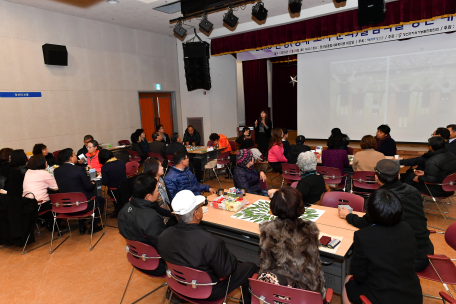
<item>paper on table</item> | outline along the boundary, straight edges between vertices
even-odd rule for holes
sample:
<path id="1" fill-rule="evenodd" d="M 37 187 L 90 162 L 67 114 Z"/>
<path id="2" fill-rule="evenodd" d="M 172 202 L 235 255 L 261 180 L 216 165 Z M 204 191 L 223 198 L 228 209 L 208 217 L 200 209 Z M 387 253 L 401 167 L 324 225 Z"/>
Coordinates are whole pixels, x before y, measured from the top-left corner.
<path id="1" fill-rule="evenodd" d="M 120 146 L 116 146 L 116 148 L 125 148 L 126 146 L 127 145 L 124 145 Z"/>
<path id="2" fill-rule="evenodd" d="M 333 249 L 327 247 L 321 246 L 319 248 L 320 251 L 328 252 L 329 253 L 336 254 L 339 247 L 343 240 L 343 237 L 335 236 L 330 235 L 323 233 L 320 232 L 319 236 L 319 240 L 322 236 L 326 236 L 331 237 L 331 240 L 336 239 L 340 240 L 340 243 Z"/>

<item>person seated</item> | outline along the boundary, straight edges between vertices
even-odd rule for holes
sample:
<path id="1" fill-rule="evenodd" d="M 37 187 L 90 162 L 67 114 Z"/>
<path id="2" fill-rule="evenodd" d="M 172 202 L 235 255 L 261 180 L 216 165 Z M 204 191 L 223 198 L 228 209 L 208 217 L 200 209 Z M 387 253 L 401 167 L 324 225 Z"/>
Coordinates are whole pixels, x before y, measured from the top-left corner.
<path id="1" fill-rule="evenodd" d="M 126 173 L 126 163 L 122 160 L 118 160 L 114 155 L 112 151 L 105 149 L 100 151 L 99 156 L 99 161 L 102 166 L 101 169 L 101 174 L 102 178 L 101 183 L 108 188 L 107 192 L 110 197 L 115 199 L 114 204 L 115 211 L 111 216 L 111 218 L 117 218 L 117 216 L 122 207 L 121 203 L 119 187 L 122 181 L 127 178 Z"/>
<path id="2" fill-rule="evenodd" d="M 97 173 L 97 174 L 101 173 L 101 166 L 102 166 L 99 162 L 99 151 L 100 153 L 98 141 L 94 140 L 91 140 L 93 141 L 90 141 L 87 147 L 88 153 L 85 154 L 87 161 L 87 167 L 90 169 L 95 169 Z"/>
<path id="3" fill-rule="evenodd" d="M 132 133 L 131 136 L 131 142 L 132 142 L 131 146 L 131 150 L 137 152 L 139 156 L 141 159 L 141 163 L 145 161 L 148 157 L 148 154 L 144 151 L 142 146 L 141 141 L 140 135 L 139 135 L 136 133 Z"/>
<path id="4" fill-rule="evenodd" d="M 13 150 L 14 149 L 8 148 L 4 148 L 0 150 L 0 189 L 4 189 L 7 184 L 9 175 L 11 168 L 10 161 L 10 157 Z"/>
<path id="5" fill-rule="evenodd" d="M 403 208 L 402 220 L 408 223 L 414 231 L 416 243 L 415 270 L 417 272 L 423 271 L 429 265 L 429 261 L 427 255 L 434 255 L 434 247 L 429 237 L 430 233 L 427 227 L 427 219 L 424 213 L 421 194 L 413 187 L 400 181 L 399 178 L 400 165 L 391 160 L 383 159 L 377 163 L 375 170 L 375 179 L 380 186 L 380 189 L 387 189 L 396 194 L 402 204 Z M 368 227 L 372 225 L 371 221 L 368 214 L 361 217 L 355 214 L 351 214 L 347 208 L 339 208 L 339 215 L 342 219 L 346 219 L 348 223 L 360 229 Z"/>
<path id="6" fill-rule="evenodd" d="M 78 150 L 77 154 L 75 155 L 78 157 L 78 161 L 77 164 L 80 165 L 84 165 L 86 164 L 84 159 L 79 157 L 82 155 L 84 156 L 88 153 L 88 149 L 87 149 L 89 142 L 94 140 L 93 136 L 91 135 L 87 135 L 85 136 L 84 137 L 84 144 L 82 148 Z M 99 150 L 101 150 L 101 147 L 99 147 Z"/>
<path id="7" fill-rule="evenodd" d="M 166 167 L 168 162 L 166 155 L 166 147 L 167 149 L 166 143 L 162 142 L 162 139 L 160 133 L 156 132 L 155 131 L 152 135 L 152 137 L 153 141 L 149 144 L 149 148 L 151 153 L 155 153 L 160 155 L 163 159 L 163 166 Z"/>
<path id="8" fill-rule="evenodd" d="M 342 137 L 343 142 L 342 145 L 342 149 L 347 151 L 348 154 L 348 147 L 350 139 L 346 134 L 342 133 L 340 129 L 338 128 L 333 128 L 331 131 L 331 136 L 338 136 Z"/>
<path id="9" fill-rule="evenodd" d="M 189 157 L 189 161 L 190 171 L 193 171 L 198 181 L 202 181 L 202 177 L 201 160 L 198 158 L 196 158 L 191 155 L 188 154 L 186 147 L 182 144 L 182 140 L 179 134 L 174 132 L 171 136 L 171 142 L 166 148 L 166 155 L 173 155 L 177 152 L 186 152 Z"/>
<path id="10" fill-rule="evenodd" d="M 6 184 L 3 193 L 0 189 L 0 193 L 5 194 L 22 197 L 23 191 L 23 183 L 26 172 L 28 169 L 26 165 L 28 160 L 26 153 L 21 149 L 11 151 L 10 160 L 9 164 L 11 168 L 10 169 L 8 179 L 7 178 L 8 183 Z"/>
<path id="11" fill-rule="evenodd" d="M 27 164 L 28 169 L 25 175 L 23 183 L 23 191 L 22 196 L 26 196 L 30 198 L 35 198 L 40 206 L 41 205 L 40 211 L 51 210 L 52 207 L 48 193 L 48 189 L 55 191 L 59 190 L 55 179 L 46 169 L 48 166 L 44 154 L 38 154 L 30 157 Z M 34 195 L 30 195 L 31 192 Z"/>
<path id="12" fill-rule="evenodd" d="M 283 156 L 287 157 L 290 150 L 290 144 L 288 140 L 288 129 L 284 128 L 282 128 L 283 134 L 282 142 L 284 150 Z"/>
<path id="13" fill-rule="evenodd" d="M 238 263 L 237 259 L 228 249 L 225 243 L 222 239 L 207 231 L 200 223 L 203 218 L 203 211 L 202 206 L 205 200 L 205 196 L 195 195 L 192 191 L 184 190 L 177 193 L 172 202 L 172 207 L 178 220 L 178 224 L 163 231 L 159 237 L 158 246 L 158 252 L 163 260 L 170 263 L 203 271 L 207 273 L 213 282 L 218 284 L 212 286 L 212 293 L 206 300 L 218 300 L 224 298 L 226 293 L 230 293 L 241 286 L 244 297 L 244 303 L 251 304 L 251 297 L 249 293 L 249 279 L 256 273 L 258 269 L 256 265 L 250 262 Z"/>
<path id="14" fill-rule="evenodd" d="M 444 138 L 445 142 L 445 148 L 450 152 L 456 155 L 456 150 L 453 145 L 449 142 L 451 134 L 449 130 L 447 128 L 439 127 L 435 132 L 434 130 L 433 136 L 440 136 Z"/>
<path id="15" fill-rule="evenodd" d="M 242 131 L 242 134 L 234 141 L 240 145 L 239 150 L 252 148 L 253 147 L 255 146 L 255 143 L 251 137 L 251 132 L 249 127 L 244 127 Z"/>
<path id="16" fill-rule="evenodd" d="M 251 194 L 268 196 L 267 190 L 262 190 L 260 184 L 260 180 L 266 183 L 267 177 L 263 171 L 258 172 L 254 167 L 254 159 L 251 151 L 247 149 L 242 149 L 238 151 L 236 156 L 237 160 L 237 165 L 234 169 L 234 187 L 241 189 L 245 189 L 245 192 Z"/>
<path id="17" fill-rule="evenodd" d="M 413 230 L 407 222 L 401 221 L 403 210 L 400 200 L 394 193 L 387 189 L 379 189 L 369 196 L 366 209 L 372 225 L 354 232 L 354 250 L 351 267 L 351 275 L 346 278 L 343 293 L 343 303 L 361 304 L 360 295 L 364 295 L 373 303 L 383 304 L 398 303 L 423 303 L 422 291 L 419 279 L 415 271 L 416 243 Z"/>
<path id="18" fill-rule="evenodd" d="M 377 145 L 376 150 L 381 153 L 382 153 L 386 156 L 392 156 L 396 155 L 397 151 L 396 146 L 396 142 L 391 138 L 390 134 L 391 128 L 387 125 L 380 125 L 377 130 L 376 136 L 375 138 L 377 142 Z"/>
<path id="19" fill-rule="evenodd" d="M 217 193 L 214 189 L 209 187 L 208 185 L 200 184 L 194 174 L 190 171 L 189 164 L 189 157 L 187 151 L 179 151 L 174 153 L 173 157 L 173 161 L 176 166 L 171 167 L 168 172 L 164 179 L 166 186 L 169 191 L 171 195 L 171 200 L 175 197 L 177 193 L 183 190 L 188 190 L 192 191 L 195 195 L 199 195 L 203 192 L 210 192 L 213 194 Z"/>
<path id="20" fill-rule="evenodd" d="M 187 129 L 185 131 L 183 141 L 185 145 L 198 146 L 200 146 L 201 142 L 201 139 L 200 134 L 197 130 L 196 131 L 192 125 L 189 125 Z"/>
<path id="21" fill-rule="evenodd" d="M 167 227 L 171 226 L 177 223 L 175 216 L 172 212 L 171 203 L 171 196 L 166 186 L 163 178 L 164 174 L 164 169 L 160 161 L 156 157 L 152 157 L 144 162 L 143 167 L 143 174 L 147 176 L 151 176 L 157 180 L 157 188 L 159 192 L 159 195 L 156 202 L 160 208 L 155 208 L 158 213 L 163 216 L 163 221 Z"/>
<path id="22" fill-rule="evenodd" d="M 352 169 L 353 167 L 353 171 L 373 171 L 378 162 L 386 158 L 383 154 L 375 150 L 377 143 L 374 137 L 370 135 L 366 135 L 361 139 L 360 145 L 363 150 L 358 152 L 354 155 Z"/>
<path id="23" fill-rule="evenodd" d="M 282 168 L 281 164 L 289 162 L 284 155 L 284 150 L 282 140 L 283 136 L 283 132 L 281 128 L 277 128 L 272 130 L 272 136 L 269 145 L 268 158 L 269 164 L 275 172 L 282 174 Z"/>
<path id="24" fill-rule="evenodd" d="M 103 212 L 105 199 L 94 194 L 94 190 L 96 190 L 95 184 L 89 178 L 84 168 L 80 166 L 76 166 L 78 159 L 74 152 L 71 148 L 67 148 L 60 151 L 58 155 L 59 160 L 62 165 L 54 170 L 54 176 L 58 186 L 60 193 L 69 193 L 76 192 L 83 193 L 86 197 L 88 201 L 86 209 L 80 212 L 87 212 L 93 209 L 95 204 L 95 208 L 99 208 L 100 213 L 96 212 L 97 217 L 94 222 L 93 233 L 95 233 L 102 230 L 102 227 L 97 225 L 100 221 L 100 216 Z M 87 230 L 84 219 L 78 220 L 79 226 L 79 231 L 82 236 Z M 98 151 L 96 150 L 97 142 L 94 146 L 94 141 L 90 141 L 88 147 L 88 155 L 92 151 L 96 151 L 98 156 Z M 95 201 L 91 199 L 95 197 Z M 88 231 L 92 231 L 90 227 Z"/>
<path id="25" fill-rule="evenodd" d="M 47 163 L 50 167 L 52 167 L 59 164 L 58 160 L 57 160 L 51 152 L 50 154 L 45 144 L 39 143 L 41 144 L 35 144 L 33 148 L 33 155 L 44 155 L 45 158 Z"/>
<path id="26" fill-rule="evenodd" d="M 319 174 L 316 170 L 317 164 L 317 159 L 314 153 L 310 151 L 302 153 L 298 156 L 297 165 L 299 167 L 301 174 L 301 178 L 296 188 L 300 193 L 305 207 L 308 207 L 313 204 L 320 202 L 323 195 L 327 190 L 325 181 L 323 176 Z"/>
<path id="27" fill-rule="evenodd" d="M 162 125 L 158 125 L 157 128 L 158 132 L 161 136 L 162 140 L 161 141 L 168 145 L 171 141 L 169 135 L 165 133 L 165 127 Z"/>
<path id="28" fill-rule="evenodd" d="M 227 137 L 226 136 L 222 134 L 212 133 L 209 137 L 210 141 L 212 141 L 214 147 L 218 147 L 221 153 L 227 152 L 231 152 L 232 150 L 230 143 Z"/>
<path id="29" fill-rule="evenodd" d="M 139 135 L 140 139 L 140 143 L 145 153 L 149 153 L 150 152 L 149 147 L 149 143 L 146 138 L 146 135 L 143 129 L 138 129 L 134 132 Z"/>
<path id="30" fill-rule="evenodd" d="M 298 135 L 296 138 L 296 145 L 291 145 L 289 151 L 287 155 L 288 163 L 291 164 L 296 164 L 299 155 L 304 152 L 311 151 L 311 149 L 309 146 L 305 145 L 306 143 L 306 138 L 302 135 Z"/>
<path id="31" fill-rule="evenodd" d="M 436 197 L 447 197 L 452 195 L 455 193 L 443 190 L 442 186 L 436 185 L 427 185 L 424 183 L 442 183 L 445 178 L 449 175 L 456 172 L 456 156 L 445 148 L 445 139 L 439 136 L 429 138 L 428 142 L 431 153 L 429 154 L 424 166 L 424 171 L 420 170 L 415 170 L 414 173 L 407 177 L 406 183 L 410 184 L 416 188 L 421 192 Z"/>
<path id="32" fill-rule="evenodd" d="M 260 228 L 260 239 L 259 243 L 260 251 L 260 260 L 259 279 L 270 276 L 274 277 L 283 276 L 285 279 L 284 285 L 320 293 L 325 299 L 326 291 L 324 274 L 319 253 L 319 230 L 314 222 L 301 219 L 300 216 L 304 214 L 305 208 L 300 193 L 295 189 L 291 187 L 284 187 L 274 193 L 270 203 L 270 209 L 273 215 L 277 216 L 276 220 L 264 222 Z"/>
<path id="33" fill-rule="evenodd" d="M 449 142 L 453 147 L 454 150 L 456 150 L 456 124 L 451 124 L 447 126 L 447 128 L 450 132 L 450 137 Z"/>
<path id="34" fill-rule="evenodd" d="M 339 135 L 331 135 L 327 142 L 328 149 L 322 151 L 322 155 L 321 157 L 323 166 L 334 168 L 338 168 L 341 172 L 342 177 L 346 173 L 344 168 L 349 166 L 349 163 L 347 151 L 344 148 L 344 138 Z M 345 184 L 345 178 L 343 178 L 341 184 Z"/>
<path id="35" fill-rule="evenodd" d="M 153 207 L 152 205 L 157 205 L 157 201 L 159 194 L 156 178 L 148 176 L 140 176 L 136 178 L 133 188 L 133 195 L 128 203 L 123 207 L 118 216 L 118 222 L 119 232 L 125 239 L 142 243 L 152 246 L 157 250 L 159 238 L 166 228 L 163 218 L 157 211 L 157 206 Z M 153 276 L 160 276 L 166 273 L 166 264 L 163 258 L 161 258 L 157 267 L 155 270 L 145 270 L 139 269 L 140 271 Z"/>

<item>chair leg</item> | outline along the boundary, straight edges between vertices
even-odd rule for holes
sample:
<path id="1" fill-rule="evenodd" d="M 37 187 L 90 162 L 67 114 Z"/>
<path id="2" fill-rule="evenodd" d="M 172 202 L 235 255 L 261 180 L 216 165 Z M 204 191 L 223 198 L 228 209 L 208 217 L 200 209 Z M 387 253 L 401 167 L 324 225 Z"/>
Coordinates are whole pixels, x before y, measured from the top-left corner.
<path id="1" fill-rule="evenodd" d="M 161 303 L 162 304 L 163 304 L 164 300 L 166 296 L 166 294 L 168 290 L 169 287 L 167 286 L 164 293 Z"/>
<path id="2" fill-rule="evenodd" d="M 133 268 L 128 281 L 122 297 L 120 304 L 122 304 L 123 300 L 127 290 L 129 284 L 133 273 L 135 268 L 133 266 Z"/>
<path id="3" fill-rule="evenodd" d="M 91 235 L 91 239 L 90 250 L 91 252 L 94 248 L 105 234 L 104 227 L 103 223 L 102 216 L 98 207 L 97 206 L 98 212 L 98 213 L 100 216 L 100 220 L 102 227 L 103 232 L 102 234 L 94 245 L 92 247 L 93 241 L 93 232 L 95 216 L 95 212 L 92 213 L 92 218 Z"/>
<path id="4" fill-rule="evenodd" d="M 165 283 L 161 285 L 152 291 L 145 295 L 139 299 L 131 303 L 134 304 L 142 300 L 143 299 L 156 291 L 161 288 L 168 285 L 169 284 Z M 166 296 L 166 292 L 165 290 L 165 294 Z"/>
<path id="5" fill-rule="evenodd" d="M 50 250 L 50 254 L 51 254 L 65 242 L 68 238 L 72 236 L 71 229 L 69 222 L 68 218 L 67 220 L 69 231 L 69 235 L 56 247 L 52 250 L 54 235 L 54 227 L 57 225 L 60 235 L 61 236 L 60 230 L 56 222 L 56 218 L 54 216 L 54 222 L 52 234 L 51 241 Z"/>
<path id="6" fill-rule="evenodd" d="M 169 304 L 173 295 L 173 293 L 172 289 L 170 289 L 171 291 L 169 296 L 168 303 Z"/>
<path id="7" fill-rule="evenodd" d="M 216 171 L 214 167 L 212 167 L 214 173 L 219 183 L 221 189 L 222 188 L 223 188 L 219 179 L 217 175 Z"/>
<path id="8" fill-rule="evenodd" d="M 27 238 L 27 239 L 23 248 L 22 255 L 24 255 L 28 253 L 44 246 L 50 243 L 52 241 L 49 241 L 28 251 L 24 252 L 26 247 L 28 243 L 29 238 L 31 234 L 31 232 L 28 237 Z M 59 235 L 58 239 L 59 238 L 61 237 L 61 233 L 57 223 L 55 221 L 54 225 L 57 225 L 58 230 L 59 234 Z"/>

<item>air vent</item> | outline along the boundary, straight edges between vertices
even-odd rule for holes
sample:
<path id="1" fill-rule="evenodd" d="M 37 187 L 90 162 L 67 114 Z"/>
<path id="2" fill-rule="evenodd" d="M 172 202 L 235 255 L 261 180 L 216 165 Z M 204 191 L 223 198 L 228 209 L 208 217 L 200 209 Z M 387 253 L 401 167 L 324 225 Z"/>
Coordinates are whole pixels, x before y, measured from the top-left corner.
<path id="1" fill-rule="evenodd" d="M 175 2 L 170 4 L 162 5 L 164 6 L 155 7 L 154 9 L 165 13 L 172 14 L 176 13 L 181 12 L 181 2 L 179 1 L 180 2 Z"/>

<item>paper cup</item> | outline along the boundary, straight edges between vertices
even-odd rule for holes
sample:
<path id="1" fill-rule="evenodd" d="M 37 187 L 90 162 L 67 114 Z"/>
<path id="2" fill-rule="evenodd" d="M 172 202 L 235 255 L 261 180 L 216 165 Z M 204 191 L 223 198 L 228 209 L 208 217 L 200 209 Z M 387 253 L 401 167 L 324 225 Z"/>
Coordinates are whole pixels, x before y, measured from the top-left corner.
<path id="1" fill-rule="evenodd" d="M 395 159 L 399 159 L 399 155 L 394 155 Z"/>

